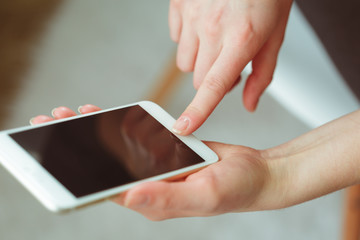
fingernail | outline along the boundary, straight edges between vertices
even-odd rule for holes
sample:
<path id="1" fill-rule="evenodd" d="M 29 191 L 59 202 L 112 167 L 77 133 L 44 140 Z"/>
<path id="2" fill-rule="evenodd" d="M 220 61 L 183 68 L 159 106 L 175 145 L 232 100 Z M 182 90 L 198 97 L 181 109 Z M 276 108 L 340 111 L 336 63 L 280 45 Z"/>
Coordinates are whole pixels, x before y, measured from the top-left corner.
<path id="1" fill-rule="evenodd" d="M 36 118 L 34 117 L 29 120 L 30 125 L 34 125 L 33 120 Z"/>
<path id="2" fill-rule="evenodd" d="M 55 109 L 52 109 L 51 114 L 54 118 L 55 116 L 55 112 L 57 108 L 53 108 Z"/>
<path id="3" fill-rule="evenodd" d="M 125 199 L 125 207 L 132 208 L 142 208 L 146 206 L 149 202 L 149 200 L 150 200 L 148 195 L 140 195 L 135 198 Z"/>
<path id="4" fill-rule="evenodd" d="M 83 113 L 81 112 L 81 108 L 84 106 L 80 105 L 82 106 L 79 106 L 77 110 L 78 110 L 79 113 Z"/>
<path id="5" fill-rule="evenodd" d="M 173 132 L 177 134 L 181 134 L 189 127 L 190 123 L 190 119 L 187 117 L 180 117 L 175 123 L 172 130 L 173 130 Z"/>

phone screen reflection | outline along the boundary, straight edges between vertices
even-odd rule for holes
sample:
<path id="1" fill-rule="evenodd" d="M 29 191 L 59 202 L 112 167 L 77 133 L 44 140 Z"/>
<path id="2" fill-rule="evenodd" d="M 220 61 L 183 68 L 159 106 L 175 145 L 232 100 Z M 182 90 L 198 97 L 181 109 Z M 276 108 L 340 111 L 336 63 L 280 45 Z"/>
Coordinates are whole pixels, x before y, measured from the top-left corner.
<path id="1" fill-rule="evenodd" d="M 11 134 L 10 136 L 40 163 L 44 168 L 78 198 L 90 194 L 174 170 L 203 162 L 202 158 L 195 153 L 142 108 L 138 105 L 116 110 L 47 126 Z"/>

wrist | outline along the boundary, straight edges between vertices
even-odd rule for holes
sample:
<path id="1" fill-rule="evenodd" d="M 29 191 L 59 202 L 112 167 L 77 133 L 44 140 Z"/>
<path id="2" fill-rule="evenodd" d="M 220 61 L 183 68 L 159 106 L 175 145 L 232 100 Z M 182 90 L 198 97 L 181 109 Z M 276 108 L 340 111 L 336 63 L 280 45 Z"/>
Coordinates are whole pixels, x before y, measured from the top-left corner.
<path id="1" fill-rule="evenodd" d="M 298 204 L 324 195 L 352 185 L 360 183 L 360 111 L 352 113 L 311 131 L 289 142 L 274 148 L 261 151 L 262 158 L 266 161 L 269 171 L 269 179 L 264 190 L 263 196 L 265 203 L 263 203 L 264 209 L 273 209 L 282 208 Z"/>
<path id="2" fill-rule="evenodd" d="M 249 205 L 241 211 L 256 211 L 277 209 L 286 207 L 288 204 L 286 201 L 286 195 L 288 187 L 288 183 L 287 176 L 288 171 L 286 162 L 282 156 L 275 154 L 277 151 L 274 147 L 274 149 L 259 150 L 255 150 L 259 160 L 260 160 L 259 165 L 261 165 L 263 170 L 260 172 L 262 172 L 259 176 L 260 187 L 254 192 L 253 199 Z"/>
<path id="3" fill-rule="evenodd" d="M 282 153 L 276 148 L 269 148 L 271 149 L 261 150 L 259 152 L 263 160 L 267 167 L 268 174 L 267 174 L 263 188 L 257 199 L 252 206 L 253 210 L 270 210 L 283 208 L 289 206 L 288 200 L 287 200 L 289 185 L 289 177 L 291 176 L 289 166 Z"/>

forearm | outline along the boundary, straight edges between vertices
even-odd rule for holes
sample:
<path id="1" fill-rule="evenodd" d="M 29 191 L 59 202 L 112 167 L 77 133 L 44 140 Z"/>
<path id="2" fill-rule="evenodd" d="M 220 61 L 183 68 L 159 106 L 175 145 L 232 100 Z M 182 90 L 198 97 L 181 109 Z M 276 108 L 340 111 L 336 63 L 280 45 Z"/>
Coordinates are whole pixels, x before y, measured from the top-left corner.
<path id="1" fill-rule="evenodd" d="M 272 179 L 271 184 L 267 189 L 278 193 L 277 198 L 269 198 L 268 208 L 280 208 L 293 205 L 316 198 L 321 196 L 355 184 L 360 183 L 360 110 L 352 113 L 311 131 L 287 143 L 277 147 L 262 152 L 268 164 Z"/>

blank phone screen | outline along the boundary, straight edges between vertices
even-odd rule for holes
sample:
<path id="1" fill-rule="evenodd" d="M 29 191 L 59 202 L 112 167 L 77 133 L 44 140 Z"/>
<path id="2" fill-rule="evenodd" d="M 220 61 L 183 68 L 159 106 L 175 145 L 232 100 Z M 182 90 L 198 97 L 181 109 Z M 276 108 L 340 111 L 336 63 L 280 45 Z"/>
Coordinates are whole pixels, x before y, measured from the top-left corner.
<path id="1" fill-rule="evenodd" d="M 10 134 L 11 138 L 15 141 L 35 159 L 53 176 L 76 197 L 80 197 L 126 184 L 199 163 L 204 161 L 201 157 L 188 147 L 154 118 L 139 106 L 135 106 L 119 109 L 40 127 Z"/>

